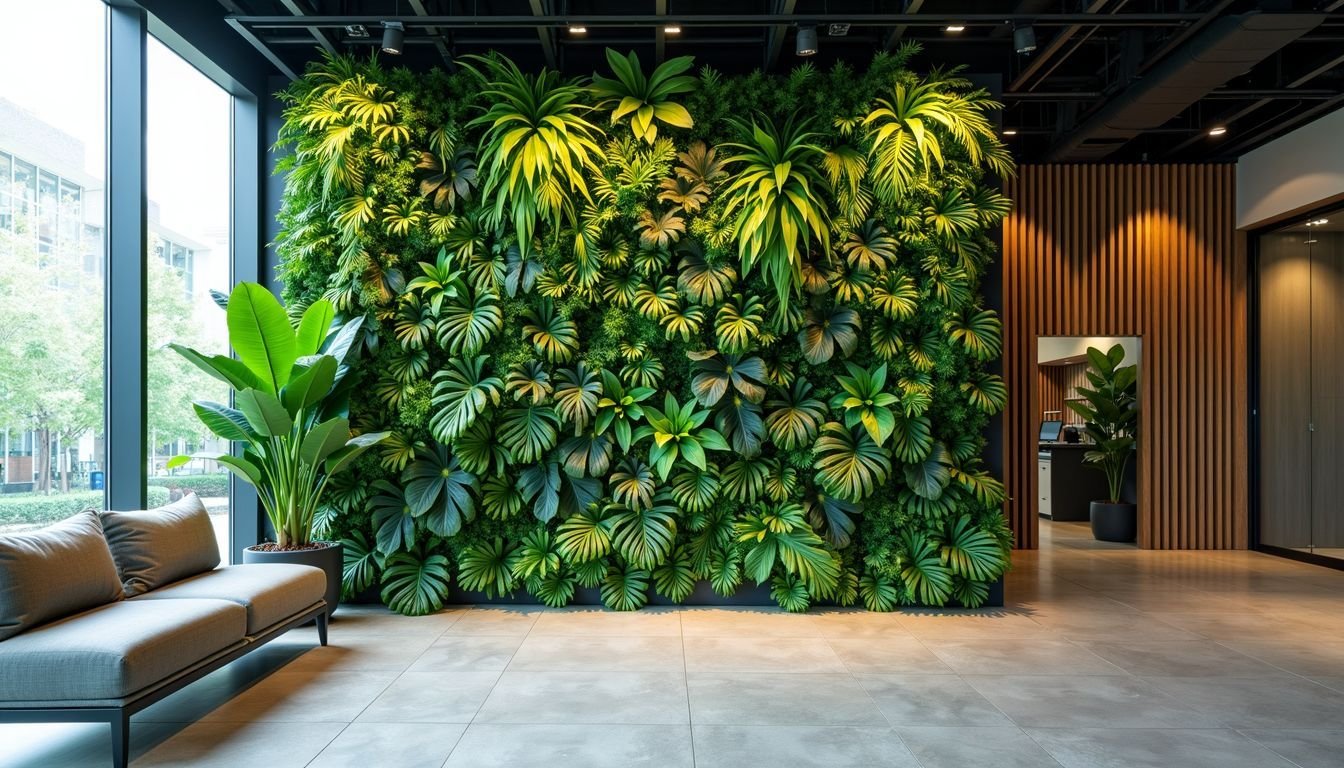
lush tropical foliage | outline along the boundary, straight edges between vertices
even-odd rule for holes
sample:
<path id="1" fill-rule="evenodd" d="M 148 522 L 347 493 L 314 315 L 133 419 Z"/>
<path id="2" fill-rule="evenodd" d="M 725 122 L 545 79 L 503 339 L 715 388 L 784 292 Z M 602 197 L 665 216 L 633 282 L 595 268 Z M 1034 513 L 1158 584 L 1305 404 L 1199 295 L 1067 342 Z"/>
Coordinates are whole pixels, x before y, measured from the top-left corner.
<path id="1" fill-rule="evenodd" d="M 1119 503 L 1126 467 L 1136 447 L 1139 410 L 1137 393 L 1138 369 L 1135 364 L 1123 365 L 1125 348 L 1117 343 L 1105 352 L 1090 346 L 1086 352 L 1089 362 L 1086 375 L 1092 387 L 1079 387 L 1080 401 L 1067 400 L 1066 405 L 1085 419 L 1085 430 L 1096 447 L 1085 454 L 1084 462 L 1106 474 L 1110 502 Z"/>
<path id="2" fill-rule="evenodd" d="M 346 541 L 346 591 L 379 593 L 395 610 L 419 614 L 441 605 L 452 586 L 493 595 L 527 592 L 548 605 L 564 605 L 585 589 L 615 609 L 638 609 L 654 594 L 684 601 L 701 581 L 726 595 L 754 581 L 790 611 L 825 601 L 884 610 L 913 603 L 979 605 L 1007 566 L 1010 537 L 1002 517 L 1003 487 L 980 463 L 987 420 L 1005 404 L 1004 382 L 989 369 L 1000 349 L 998 317 L 981 302 L 980 283 L 994 253 L 986 234 L 1009 210 L 992 179 L 1013 169 L 986 116 L 994 105 L 953 73 L 913 74 L 908 50 L 877 56 L 866 71 L 801 67 L 788 76 L 727 77 L 677 58 L 648 71 L 634 55 L 608 54 L 610 72 L 579 79 L 522 71 L 502 58 L 471 58 L 457 73 L 386 71 L 375 61 L 334 58 L 316 64 L 282 95 L 288 106 L 280 139 L 287 184 L 278 247 L 290 306 L 329 301 L 343 319 L 363 318 L 363 359 L 350 370 L 352 427 L 361 433 L 391 432 L 345 481 L 335 477 L 321 524 Z"/>

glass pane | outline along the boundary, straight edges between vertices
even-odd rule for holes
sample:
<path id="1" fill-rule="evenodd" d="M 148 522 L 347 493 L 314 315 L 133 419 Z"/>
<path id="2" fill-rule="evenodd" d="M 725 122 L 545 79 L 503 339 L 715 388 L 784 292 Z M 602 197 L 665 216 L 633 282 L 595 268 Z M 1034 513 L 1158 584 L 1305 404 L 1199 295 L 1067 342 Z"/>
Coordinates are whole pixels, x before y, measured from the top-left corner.
<path id="1" fill-rule="evenodd" d="M 1311 226 L 1298 236 L 1310 254 L 1311 270 L 1311 408 L 1312 412 L 1311 449 L 1311 523 L 1313 552 L 1332 557 L 1344 557 L 1344 474 L 1340 472 L 1344 457 L 1344 358 L 1339 354 L 1344 341 L 1344 210 L 1312 218 Z"/>
<path id="2" fill-rule="evenodd" d="M 59 64 L 54 61 L 49 35 L 12 34 L 0 50 L 0 121 L 0 532 L 44 525 L 84 509 L 103 507 L 103 218 L 102 205 L 105 146 L 105 4 L 99 0 L 46 0 L 40 3 L 8 3 L 5 7 L 5 26 L 12 30 L 60 30 Z M 50 497 L 39 507 L 24 498 L 34 494 Z M 18 502 L 27 510 L 21 515 L 10 513 Z"/>
<path id="3" fill-rule="evenodd" d="M 193 413 L 193 399 L 228 403 L 229 389 L 185 361 L 165 345 L 173 341 L 209 354 L 228 354 L 225 314 L 210 298 L 209 289 L 227 291 L 229 272 L 231 101 L 226 92 L 153 37 L 148 42 L 147 82 L 148 192 L 151 202 L 150 251 L 147 255 L 149 324 L 148 353 L 149 452 L 150 492 L 176 497 L 196 491 L 212 514 L 224 562 L 229 562 L 228 483 L 223 468 L 214 461 L 196 460 L 170 471 L 165 465 L 173 455 L 227 452 L 228 444 L 211 436 Z"/>

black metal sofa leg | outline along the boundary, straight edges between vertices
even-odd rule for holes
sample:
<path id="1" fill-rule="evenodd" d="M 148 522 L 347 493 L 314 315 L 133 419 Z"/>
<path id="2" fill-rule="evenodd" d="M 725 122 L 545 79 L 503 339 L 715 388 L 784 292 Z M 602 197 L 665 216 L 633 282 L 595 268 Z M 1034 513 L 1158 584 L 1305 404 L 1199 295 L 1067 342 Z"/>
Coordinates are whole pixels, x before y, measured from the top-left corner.
<path id="1" fill-rule="evenodd" d="M 113 761 L 114 768 L 128 768 L 130 753 L 130 716 L 123 710 L 118 710 L 113 713 L 110 721 Z"/>
<path id="2" fill-rule="evenodd" d="M 316 623 L 320 645 L 323 646 L 328 646 L 328 626 L 329 618 L 327 612 L 325 610 L 316 617 Z"/>

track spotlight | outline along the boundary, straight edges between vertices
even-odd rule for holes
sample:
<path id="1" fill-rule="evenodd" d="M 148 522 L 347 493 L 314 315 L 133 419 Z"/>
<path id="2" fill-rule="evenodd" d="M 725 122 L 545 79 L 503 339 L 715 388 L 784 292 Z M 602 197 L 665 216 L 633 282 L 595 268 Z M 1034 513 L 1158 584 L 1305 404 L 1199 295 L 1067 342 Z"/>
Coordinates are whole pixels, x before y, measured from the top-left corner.
<path id="1" fill-rule="evenodd" d="M 1211 137 L 1216 137 L 1221 136 L 1227 133 L 1227 127 L 1220 125 L 1212 127 L 1208 131 L 1208 135 Z"/>
<path id="2" fill-rule="evenodd" d="M 818 39 L 817 30 L 814 25 L 808 25 L 806 26 L 799 26 L 796 39 L 796 55 L 801 56 L 811 56 L 816 54 L 818 50 Z"/>
<path id="3" fill-rule="evenodd" d="M 399 55 L 403 52 L 404 34 L 404 28 L 402 23 L 398 21 L 385 21 L 383 24 L 383 35 L 381 49 L 384 53 L 395 55 Z"/>
<path id="4" fill-rule="evenodd" d="M 1013 37 L 1015 49 L 1018 54 L 1027 54 L 1037 49 L 1036 37 L 1033 26 L 1028 25 L 1015 27 L 1013 31 Z"/>

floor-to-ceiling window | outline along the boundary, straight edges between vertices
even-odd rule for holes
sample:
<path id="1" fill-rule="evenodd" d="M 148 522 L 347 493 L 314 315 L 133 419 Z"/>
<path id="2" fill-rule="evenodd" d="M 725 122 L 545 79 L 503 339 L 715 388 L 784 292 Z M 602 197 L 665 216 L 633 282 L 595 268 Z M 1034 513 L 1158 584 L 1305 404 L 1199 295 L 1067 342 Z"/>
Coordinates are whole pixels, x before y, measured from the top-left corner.
<path id="1" fill-rule="evenodd" d="M 231 99 L 229 94 L 152 36 L 147 46 L 147 185 L 148 195 L 147 322 L 148 480 L 150 487 L 167 487 L 173 495 L 196 491 L 211 512 L 224 556 L 228 560 L 228 483 L 223 468 L 213 462 L 199 459 L 171 471 L 165 465 L 174 454 L 227 451 L 227 445 L 209 436 L 190 407 L 193 399 L 228 403 L 229 388 L 199 370 L 166 346 L 172 341 L 212 354 L 228 354 L 225 314 L 212 298 L 211 290 L 228 292 L 230 243 Z"/>
<path id="2" fill-rule="evenodd" d="M 6 40 L 0 51 L 0 531 L 46 524 L 88 507 L 102 507 L 104 480 L 104 213 L 106 5 L 100 0 L 45 0 L 39 3 L 8 3 L 5 9 Z"/>
<path id="3" fill-rule="evenodd" d="M 1344 425 L 1344 301 L 1344 209 L 1306 217 L 1259 238 L 1259 442 L 1260 490 L 1259 543 L 1332 558 L 1344 558 Z"/>

